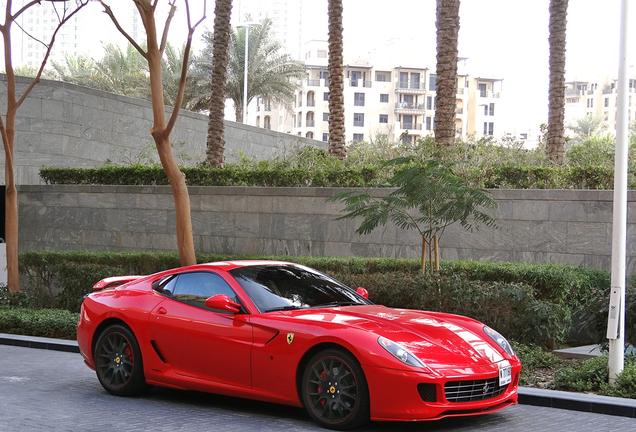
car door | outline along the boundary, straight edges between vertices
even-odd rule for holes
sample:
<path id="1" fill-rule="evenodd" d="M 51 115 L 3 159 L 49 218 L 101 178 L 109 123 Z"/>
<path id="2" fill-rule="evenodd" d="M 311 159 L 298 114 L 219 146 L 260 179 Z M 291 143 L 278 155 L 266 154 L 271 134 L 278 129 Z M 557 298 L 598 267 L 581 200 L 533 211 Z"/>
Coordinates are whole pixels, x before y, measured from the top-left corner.
<path id="1" fill-rule="evenodd" d="M 204 305 L 205 299 L 218 294 L 226 294 L 234 301 L 241 303 L 233 290 L 221 276 L 213 272 L 200 271 L 180 274 L 161 283 L 155 290 L 168 297 L 153 309 L 150 318 L 150 324 L 157 349 L 177 374 L 243 387 L 251 388 L 250 357 L 253 338 L 249 315 L 243 310 L 237 314 L 209 309 Z"/>

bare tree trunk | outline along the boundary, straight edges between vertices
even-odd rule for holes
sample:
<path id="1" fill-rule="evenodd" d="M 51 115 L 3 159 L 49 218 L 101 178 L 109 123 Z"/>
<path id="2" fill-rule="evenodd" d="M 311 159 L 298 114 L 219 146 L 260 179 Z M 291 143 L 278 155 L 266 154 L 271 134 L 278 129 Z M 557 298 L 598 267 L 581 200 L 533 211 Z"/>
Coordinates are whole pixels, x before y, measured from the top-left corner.
<path id="1" fill-rule="evenodd" d="M 422 274 L 425 274 L 426 251 L 427 243 L 426 237 L 422 237 L 421 259 L 421 270 Z"/>
<path id="2" fill-rule="evenodd" d="M 460 0 L 437 0 L 437 17 L 436 21 L 437 33 L 437 107 L 435 111 L 435 138 L 438 145 L 450 148 L 455 147 L 455 128 L 457 88 L 458 37 L 459 27 L 459 14 Z"/>
<path id="3" fill-rule="evenodd" d="M 211 166 L 219 168 L 225 167 L 225 161 L 224 152 L 225 148 L 224 131 L 224 118 L 225 96 L 227 81 L 228 50 L 231 30 L 230 22 L 232 5 L 232 0 L 216 0 L 214 27 L 213 52 L 213 67 L 211 87 L 212 91 L 210 102 L 210 109 L 208 125 L 207 148 L 207 156 L 206 160 Z"/>
<path id="4" fill-rule="evenodd" d="M 12 108 L 7 111 L 6 139 L 7 143 L 5 151 L 5 234 L 7 265 L 7 280 L 9 292 L 15 292 L 20 290 L 18 259 L 18 212 L 17 191 L 15 183 L 14 170 L 14 138 L 16 109 Z"/>
<path id="5" fill-rule="evenodd" d="M 329 79 L 329 97 L 328 101 L 329 109 L 329 154 L 336 157 L 341 160 L 346 159 L 345 134 L 344 84 L 343 67 L 343 36 L 342 17 L 343 11 L 342 0 L 328 0 L 329 34 L 329 57 L 328 61 Z"/>
<path id="6" fill-rule="evenodd" d="M 566 33 L 568 0 L 550 0 L 550 20 L 549 27 L 550 33 L 549 37 L 550 53 L 549 65 L 550 69 L 549 100 L 549 113 L 547 137 L 547 147 L 550 160 L 559 165 L 563 164 L 565 141 L 564 124 L 565 102 L 565 71 Z"/>

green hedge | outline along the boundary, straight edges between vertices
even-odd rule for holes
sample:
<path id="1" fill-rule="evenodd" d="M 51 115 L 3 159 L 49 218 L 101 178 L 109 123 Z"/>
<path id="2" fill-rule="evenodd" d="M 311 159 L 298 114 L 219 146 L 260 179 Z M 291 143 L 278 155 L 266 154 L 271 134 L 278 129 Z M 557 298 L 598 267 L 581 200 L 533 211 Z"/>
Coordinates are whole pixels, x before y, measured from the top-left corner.
<path id="1" fill-rule="evenodd" d="M 419 261 L 414 259 L 294 257 L 270 257 L 242 255 L 197 254 L 198 263 L 237 259 L 276 259 L 294 262 L 318 269 L 353 287 L 363 286 L 369 290 L 371 301 L 393 307 L 441 311 L 470 316 L 498 329 L 511 338 L 526 343 L 549 347 L 563 343 L 572 329 L 572 315 L 584 316 L 586 325 L 592 334 L 601 338 L 606 317 L 609 291 L 609 275 L 608 271 L 553 264 L 501 263 L 463 261 L 446 261 L 441 263 L 441 271 L 434 277 L 422 276 L 419 270 Z M 179 266 L 178 253 L 49 252 L 30 251 L 19 256 L 21 273 L 29 279 L 28 296 L 24 293 L 11 297 L 14 304 L 23 305 L 27 303 L 40 307 L 52 304 L 76 312 L 84 294 L 90 292 L 97 281 L 108 276 L 136 274 L 149 274 Z M 632 324 L 636 318 L 636 308 L 632 308 L 634 297 L 631 288 L 628 292 L 628 341 L 636 340 L 636 328 Z"/>
<path id="2" fill-rule="evenodd" d="M 189 186 L 259 186 L 282 187 L 359 187 L 367 185 L 386 186 L 382 180 L 389 176 L 387 169 L 378 166 L 346 167 L 339 165 L 327 168 L 317 168 L 299 167 L 294 168 L 268 167 L 252 167 L 248 169 L 238 165 L 233 165 L 223 169 L 203 167 L 182 168 Z M 606 166 L 552 166 L 548 167 L 508 165 L 485 167 L 469 167 L 465 172 L 457 174 L 469 178 L 473 186 L 497 189 L 501 188 L 524 189 L 613 189 L 614 181 L 614 168 Z M 40 168 L 40 176 L 49 184 L 93 184 L 116 185 L 168 185 L 169 181 L 162 167 L 133 165 L 124 167 L 115 166 L 87 169 L 59 168 Z M 636 175 L 631 171 L 628 176 L 628 185 L 630 189 L 636 189 Z"/>
<path id="3" fill-rule="evenodd" d="M 33 336 L 48 337 L 67 339 L 76 339 L 76 328 L 79 318 L 79 314 L 60 309 L 43 309 L 21 308 L 6 306 L 0 306 L 0 332 Z"/>
<path id="4" fill-rule="evenodd" d="M 204 167 L 190 168 L 182 168 L 189 186 L 263 186 L 280 187 L 284 186 L 293 187 L 353 187 L 362 186 L 371 182 L 377 177 L 379 168 L 370 166 L 354 168 L 335 167 L 331 169 L 324 169 L 312 170 L 303 167 L 291 169 L 246 169 L 234 166 L 221 169 Z M 57 168 L 40 168 L 40 176 L 49 184 L 93 184 L 116 185 L 168 185 L 169 181 L 162 167 L 133 165 L 124 167 L 112 166 L 89 169 Z"/>

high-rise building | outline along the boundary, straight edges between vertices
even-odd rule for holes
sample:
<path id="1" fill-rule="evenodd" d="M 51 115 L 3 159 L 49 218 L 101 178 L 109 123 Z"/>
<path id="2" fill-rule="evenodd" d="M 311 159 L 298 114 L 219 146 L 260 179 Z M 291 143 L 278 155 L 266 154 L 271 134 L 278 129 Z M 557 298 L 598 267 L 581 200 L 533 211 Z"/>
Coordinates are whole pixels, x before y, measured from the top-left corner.
<path id="1" fill-rule="evenodd" d="M 268 16 L 272 21 L 272 36 L 283 44 L 284 51 L 290 54 L 296 59 L 301 59 L 302 33 L 303 4 L 308 0 L 236 0 L 233 2 L 232 17 L 232 22 L 233 26 L 237 26 L 246 21 L 254 21 L 258 22 Z"/>

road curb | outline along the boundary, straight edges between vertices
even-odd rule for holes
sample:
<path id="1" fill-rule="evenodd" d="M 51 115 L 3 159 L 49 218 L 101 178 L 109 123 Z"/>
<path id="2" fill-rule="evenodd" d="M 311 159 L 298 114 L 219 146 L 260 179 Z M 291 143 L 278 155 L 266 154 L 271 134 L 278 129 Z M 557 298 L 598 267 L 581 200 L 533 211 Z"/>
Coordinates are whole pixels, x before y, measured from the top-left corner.
<path id="1" fill-rule="evenodd" d="M 636 418 L 636 400 L 632 399 L 596 395 L 552 390 L 548 390 L 525 387 L 519 387 L 518 394 L 520 404 L 530 405 L 563 409 L 593 413 Z"/>
<path id="2" fill-rule="evenodd" d="M 519 387 L 518 392 L 520 404 L 562 409 L 608 415 L 636 418 L 636 400 L 630 399 L 560 391 L 539 389 L 527 387 Z M 7 345 L 67 352 L 79 353 L 78 341 L 0 333 L 0 345 Z"/>
<path id="3" fill-rule="evenodd" d="M 75 353 L 79 353 L 79 349 L 77 341 L 51 338 L 30 336 L 0 333 L 0 345 L 6 345 L 42 349 Z"/>

